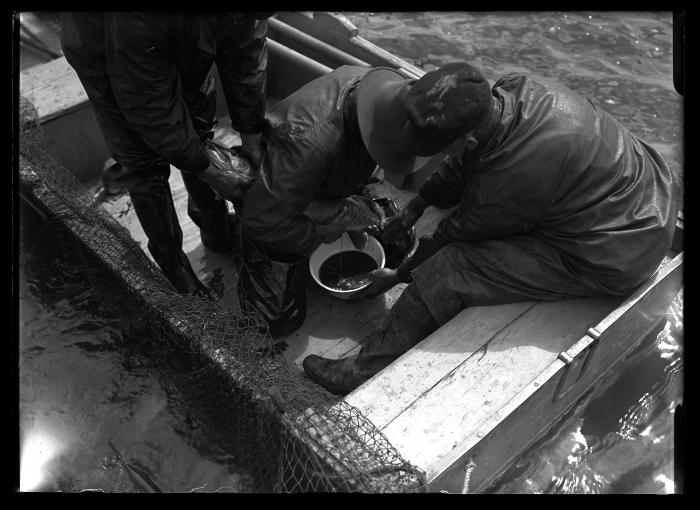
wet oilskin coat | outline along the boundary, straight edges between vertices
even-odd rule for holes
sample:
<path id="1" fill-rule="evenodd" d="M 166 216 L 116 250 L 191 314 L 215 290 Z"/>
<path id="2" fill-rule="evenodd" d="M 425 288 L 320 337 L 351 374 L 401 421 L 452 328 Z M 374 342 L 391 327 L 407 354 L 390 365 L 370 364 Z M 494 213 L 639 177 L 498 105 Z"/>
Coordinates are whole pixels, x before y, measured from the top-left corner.
<path id="1" fill-rule="evenodd" d="M 258 179 L 246 193 L 241 215 L 243 261 L 238 283 L 238 292 L 242 308 L 246 311 L 257 311 L 266 319 L 273 337 L 278 338 L 289 334 L 304 323 L 306 308 L 306 285 L 309 278 L 307 257 L 322 241 L 315 225 L 325 223 L 307 208 L 317 200 L 343 199 L 356 194 L 372 199 L 390 215 L 396 212 L 391 203 L 370 181 L 376 165 L 365 148 L 360 136 L 353 90 L 367 71 L 367 67 L 343 66 L 309 83 L 270 109 L 267 114 L 269 130 L 266 134 L 266 153 Z M 410 249 L 416 233 L 412 230 L 404 237 L 412 242 L 393 250 L 385 246 L 389 260 L 395 253 L 397 265 Z M 325 210 L 339 210 L 326 202 Z"/>
<path id="2" fill-rule="evenodd" d="M 62 45 L 67 61 L 76 71 L 93 105 L 107 143 L 116 160 L 126 167 L 144 171 L 168 163 L 185 172 L 197 173 L 210 165 L 200 140 L 214 127 L 216 104 L 213 64 L 217 67 L 231 117 L 233 128 L 242 133 L 260 133 L 263 125 L 265 74 L 267 55 L 265 36 L 267 21 L 257 22 L 253 13 L 109 13 L 63 13 Z"/>
<path id="3" fill-rule="evenodd" d="M 502 107 L 501 117 L 490 136 L 471 154 L 466 153 L 460 158 L 447 158 L 420 189 L 420 195 L 431 204 L 441 207 L 458 207 L 439 224 L 433 236 L 442 246 L 456 243 L 468 250 L 478 241 L 532 238 L 534 242 L 520 243 L 512 256 L 525 249 L 533 259 L 546 260 L 549 266 L 559 266 L 557 279 L 567 275 L 593 293 L 624 295 L 640 284 L 655 271 L 671 245 L 680 201 L 680 185 L 667 165 L 653 148 L 632 134 L 607 112 L 562 85 L 514 73 L 503 77 L 492 87 L 493 94 Z M 420 271 L 414 271 L 426 288 L 435 282 L 434 272 L 420 278 Z M 526 296 L 528 282 L 514 283 Z M 514 260 L 510 270 L 517 272 L 518 263 Z M 542 298 L 535 291 L 533 299 Z"/>
<path id="4" fill-rule="evenodd" d="M 312 222 L 302 213 L 314 198 L 346 198 L 366 183 L 376 166 L 363 144 L 356 119 L 356 108 L 353 100 L 346 102 L 346 98 L 369 68 L 360 66 L 343 66 L 303 86 L 267 112 L 270 129 L 267 139 L 267 149 L 259 178 L 247 192 L 241 216 L 244 235 L 276 251 L 307 256 L 322 242 Z"/>

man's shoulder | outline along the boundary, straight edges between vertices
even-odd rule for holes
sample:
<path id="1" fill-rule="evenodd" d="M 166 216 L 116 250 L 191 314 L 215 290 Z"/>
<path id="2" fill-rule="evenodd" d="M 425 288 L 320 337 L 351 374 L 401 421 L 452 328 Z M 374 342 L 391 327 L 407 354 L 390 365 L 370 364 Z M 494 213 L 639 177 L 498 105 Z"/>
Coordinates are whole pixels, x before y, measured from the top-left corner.
<path id="1" fill-rule="evenodd" d="M 545 77 L 526 75 L 522 73 L 512 73 L 502 77 L 494 86 L 497 95 L 501 96 L 504 106 L 504 121 L 510 124 L 511 130 L 521 130 L 544 129 L 552 135 L 569 135 L 573 136 L 594 126 L 599 116 L 596 106 L 585 96 L 571 89 L 563 83 Z"/>
<path id="2" fill-rule="evenodd" d="M 360 66 L 343 66 L 308 83 L 273 107 L 269 109 L 266 116 L 274 135 L 283 138 L 308 138 L 312 143 L 319 137 L 326 138 L 342 130 L 343 103 L 348 92 L 352 87 L 370 68 Z"/>

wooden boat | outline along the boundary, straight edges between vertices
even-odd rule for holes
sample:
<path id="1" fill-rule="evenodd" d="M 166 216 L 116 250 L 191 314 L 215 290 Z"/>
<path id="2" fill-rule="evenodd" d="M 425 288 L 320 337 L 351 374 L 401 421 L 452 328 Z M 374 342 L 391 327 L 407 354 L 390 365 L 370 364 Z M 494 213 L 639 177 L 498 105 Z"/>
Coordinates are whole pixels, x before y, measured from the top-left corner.
<path id="1" fill-rule="evenodd" d="M 404 458 L 425 472 L 429 491 L 470 492 L 486 491 L 523 451 L 533 444 L 595 387 L 596 382 L 630 354 L 645 339 L 659 331 L 669 305 L 682 287 L 683 225 L 679 219 L 673 246 L 654 276 L 628 298 L 572 299 L 553 303 L 531 302 L 468 308 L 337 404 L 355 406 L 379 429 Z M 394 67 L 418 78 L 424 71 L 362 38 L 348 20 L 339 14 L 282 12 L 269 19 L 269 104 L 273 104 L 305 83 L 343 64 Z M 20 80 L 22 94 L 35 102 L 52 156 L 77 176 L 88 189 L 96 189 L 102 164 L 109 156 L 88 100 L 73 70 L 62 57 L 24 71 Z M 401 285 L 371 302 L 351 302 L 334 299 L 312 284 L 309 288 L 307 318 L 302 328 L 284 339 L 288 345 L 284 357 L 302 378 L 301 360 L 311 353 L 331 357 L 342 357 L 356 352 L 368 333 L 405 288 Z M 231 257 L 203 250 L 197 229 L 186 214 L 186 194 L 178 171 L 172 172 L 171 185 L 184 235 L 184 249 L 200 279 L 208 283 L 216 269 L 223 270 L 225 290 L 221 302 L 230 307 L 237 307 L 236 282 L 238 273 Z M 146 240 L 126 196 L 103 205 L 131 234 L 146 253 Z M 399 207 L 407 203 L 428 173 L 390 180 L 389 187 Z M 239 140 L 230 128 L 222 100 L 216 139 L 229 147 Z M 418 234 L 429 233 L 446 213 L 430 207 L 417 225 Z"/>

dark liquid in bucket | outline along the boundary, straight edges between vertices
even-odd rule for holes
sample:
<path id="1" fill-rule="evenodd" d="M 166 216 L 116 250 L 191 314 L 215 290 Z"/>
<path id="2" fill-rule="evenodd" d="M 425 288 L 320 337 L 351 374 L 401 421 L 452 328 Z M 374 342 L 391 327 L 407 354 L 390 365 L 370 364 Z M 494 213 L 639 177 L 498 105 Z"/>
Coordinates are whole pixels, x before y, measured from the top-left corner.
<path id="1" fill-rule="evenodd" d="M 328 287 L 338 290 L 353 290 L 363 286 L 370 282 L 368 273 L 377 268 L 377 264 L 372 257 L 363 252 L 355 251 L 345 251 L 333 255 L 323 262 L 319 270 L 319 277 L 321 282 Z"/>

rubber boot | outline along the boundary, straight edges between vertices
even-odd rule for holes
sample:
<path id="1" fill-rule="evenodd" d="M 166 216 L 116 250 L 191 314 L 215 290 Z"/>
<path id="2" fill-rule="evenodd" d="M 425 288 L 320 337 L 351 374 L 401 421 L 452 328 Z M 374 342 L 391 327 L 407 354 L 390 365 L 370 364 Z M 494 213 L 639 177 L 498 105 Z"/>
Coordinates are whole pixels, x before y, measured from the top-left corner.
<path id="1" fill-rule="evenodd" d="M 438 328 L 439 324 L 433 317 L 421 297 L 415 284 L 411 284 L 404 291 L 382 322 L 367 338 L 363 343 L 363 347 L 357 355 L 337 360 L 329 359 L 314 355 L 307 356 L 302 363 L 304 370 L 313 381 L 334 393 L 344 395 L 353 390 L 389 365 L 405 352 L 414 346 Z"/>
<path id="2" fill-rule="evenodd" d="M 281 253 L 263 246 L 248 238 L 244 244 L 241 268 L 237 287 L 241 310 L 245 313 L 259 313 L 267 322 L 271 336 L 275 339 L 288 335 L 303 325 L 306 315 L 306 288 L 309 278 L 308 263 L 307 259 L 298 255 Z"/>
<path id="3" fill-rule="evenodd" d="M 175 210 L 167 177 L 162 175 L 151 175 L 130 183 L 129 192 L 133 206 L 148 240 L 148 250 L 167 278 L 179 293 L 209 296 L 208 290 L 197 277 L 194 272 L 188 258 L 182 250 L 182 233 Z"/>
<path id="4" fill-rule="evenodd" d="M 339 395 L 345 395 L 352 391 L 360 385 L 369 379 L 383 368 L 382 366 L 371 368 L 357 366 L 357 356 L 352 356 L 341 359 L 330 359 L 321 357 L 317 355 L 309 355 L 303 360 L 302 365 L 309 378 L 332 393 Z"/>
<path id="5" fill-rule="evenodd" d="M 230 253 L 234 247 L 235 217 L 229 215 L 224 200 L 219 200 L 208 184 L 195 175 L 182 172 L 182 178 L 188 193 L 188 215 L 200 229 L 201 241 L 206 248 L 219 252 Z"/>

